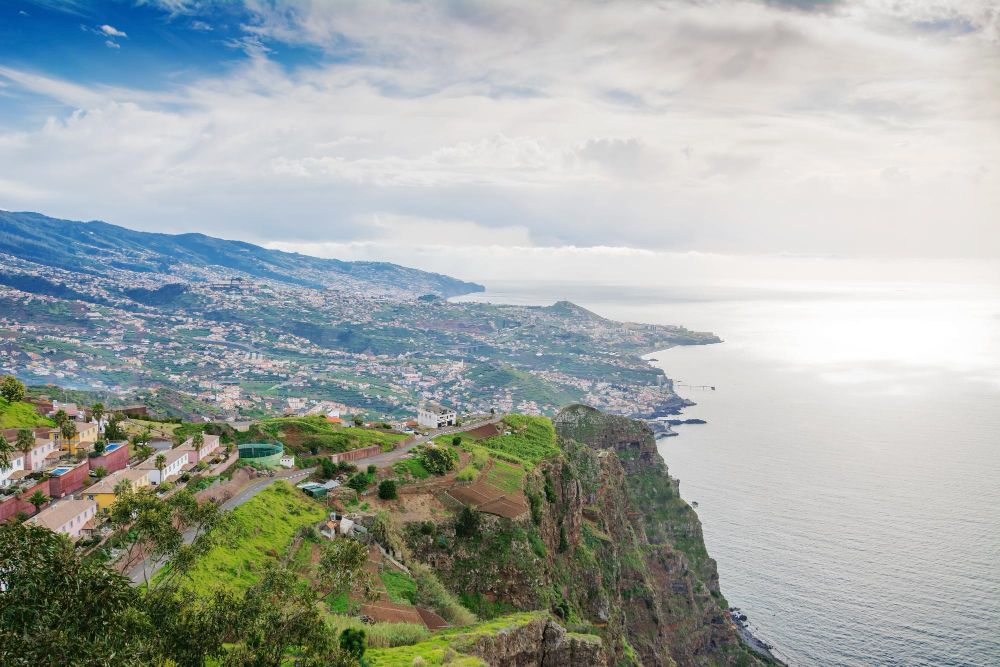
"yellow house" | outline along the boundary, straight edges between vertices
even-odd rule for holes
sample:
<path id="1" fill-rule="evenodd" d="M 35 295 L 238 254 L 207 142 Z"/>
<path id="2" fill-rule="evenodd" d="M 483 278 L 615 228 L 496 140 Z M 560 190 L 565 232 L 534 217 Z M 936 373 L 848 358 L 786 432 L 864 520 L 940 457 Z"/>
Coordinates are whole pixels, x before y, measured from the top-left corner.
<path id="1" fill-rule="evenodd" d="M 56 428 L 51 430 L 49 434 L 51 441 L 59 446 L 68 448 L 70 454 L 75 454 L 79 448 L 87 451 L 92 447 L 98 436 L 98 424 L 95 422 L 75 421 L 76 431 L 76 435 L 69 439 L 63 437 L 60 429 Z"/>
<path id="2" fill-rule="evenodd" d="M 105 514 L 109 512 L 115 498 L 114 489 L 123 480 L 129 480 L 133 489 L 149 486 L 149 471 L 136 469 L 122 469 L 100 480 L 85 490 L 83 494 L 87 500 L 97 501 L 100 514 Z"/>

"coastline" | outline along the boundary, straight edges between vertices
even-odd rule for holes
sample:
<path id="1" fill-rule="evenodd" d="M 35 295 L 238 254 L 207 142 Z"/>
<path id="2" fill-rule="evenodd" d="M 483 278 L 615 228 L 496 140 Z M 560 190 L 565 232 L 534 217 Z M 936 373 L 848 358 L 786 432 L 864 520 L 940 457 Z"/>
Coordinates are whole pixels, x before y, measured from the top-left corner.
<path id="1" fill-rule="evenodd" d="M 661 439 L 681 435 L 672 429 L 672 425 L 691 424 L 707 424 L 703 419 L 666 419 L 667 416 L 681 415 L 683 409 L 698 404 L 675 393 L 673 378 L 667 377 L 668 386 L 675 399 L 664 405 L 670 412 L 650 418 L 639 417 L 653 429 L 657 444 Z M 745 646 L 772 663 L 778 665 L 786 665 L 786 663 L 774 655 L 773 651 L 775 647 L 756 636 L 750 628 L 748 618 L 739 607 L 732 606 L 728 607 L 732 628 Z M 677 346 L 671 344 L 670 348 L 648 352 L 640 357 L 651 366 L 654 361 L 658 362 L 659 358 L 651 358 Z"/>

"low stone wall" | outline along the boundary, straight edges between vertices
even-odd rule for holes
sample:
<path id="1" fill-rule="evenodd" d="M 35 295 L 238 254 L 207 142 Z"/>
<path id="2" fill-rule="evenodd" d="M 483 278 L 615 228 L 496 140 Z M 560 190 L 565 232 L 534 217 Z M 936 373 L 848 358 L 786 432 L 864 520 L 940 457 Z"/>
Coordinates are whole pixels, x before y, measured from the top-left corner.
<path id="1" fill-rule="evenodd" d="M 345 452 L 335 453 L 330 455 L 331 459 L 333 463 L 338 463 L 342 461 L 353 461 L 377 455 L 382 453 L 382 449 L 380 445 L 375 445 Z"/>

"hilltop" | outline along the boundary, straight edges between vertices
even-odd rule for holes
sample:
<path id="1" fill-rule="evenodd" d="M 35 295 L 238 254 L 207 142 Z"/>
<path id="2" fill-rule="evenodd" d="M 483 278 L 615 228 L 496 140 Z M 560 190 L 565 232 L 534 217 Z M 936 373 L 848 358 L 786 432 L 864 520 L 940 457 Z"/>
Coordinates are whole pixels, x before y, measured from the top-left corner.
<path id="1" fill-rule="evenodd" d="M 221 239 L 198 233 L 170 234 L 137 231 L 99 221 L 81 222 L 52 218 L 35 212 L 13 212 L 0 210 L 0 253 L 47 267 L 93 275 L 109 275 L 115 273 L 159 274 L 185 280 L 204 281 L 215 275 L 270 280 L 296 285 L 319 288 L 355 288 L 360 285 L 395 293 L 419 295 L 430 293 L 446 297 L 485 290 L 484 286 L 441 275 L 383 262 L 348 262 L 268 249 L 246 242 Z"/>

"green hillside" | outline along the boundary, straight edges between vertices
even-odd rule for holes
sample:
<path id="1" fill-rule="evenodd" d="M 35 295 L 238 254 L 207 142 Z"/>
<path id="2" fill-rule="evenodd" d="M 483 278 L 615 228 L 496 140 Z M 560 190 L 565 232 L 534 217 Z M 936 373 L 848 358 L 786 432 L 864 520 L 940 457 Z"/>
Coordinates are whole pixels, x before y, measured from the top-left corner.
<path id="1" fill-rule="evenodd" d="M 11 404 L 0 397 L 0 428 L 38 427 L 51 426 L 55 426 L 55 422 L 48 418 L 39 415 L 30 404 L 22 402 Z"/>

